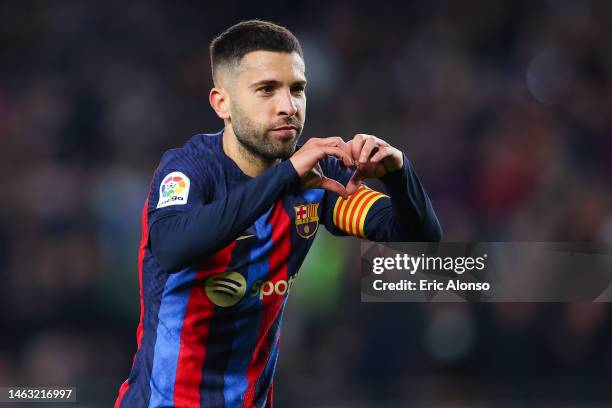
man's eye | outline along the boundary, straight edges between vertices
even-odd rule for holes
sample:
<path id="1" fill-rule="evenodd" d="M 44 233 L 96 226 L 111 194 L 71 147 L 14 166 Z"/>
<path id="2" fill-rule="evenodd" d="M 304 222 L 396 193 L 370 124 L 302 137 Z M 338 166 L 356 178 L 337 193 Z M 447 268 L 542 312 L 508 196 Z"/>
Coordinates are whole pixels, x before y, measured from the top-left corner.
<path id="1" fill-rule="evenodd" d="M 259 88 L 258 91 L 265 94 L 270 94 L 274 91 L 274 87 L 272 86 L 266 86 Z"/>
<path id="2" fill-rule="evenodd" d="M 303 86 L 297 86 L 292 88 L 292 93 L 296 94 L 300 94 L 304 92 L 305 91 L 305 87 Z"/>

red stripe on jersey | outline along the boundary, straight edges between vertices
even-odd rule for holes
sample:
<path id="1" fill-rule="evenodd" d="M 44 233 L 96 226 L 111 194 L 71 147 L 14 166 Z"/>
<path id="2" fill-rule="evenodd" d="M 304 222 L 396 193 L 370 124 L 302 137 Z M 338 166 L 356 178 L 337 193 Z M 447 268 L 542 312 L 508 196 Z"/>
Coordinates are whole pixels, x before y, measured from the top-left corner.
<path id="1" fill-rule="evenodd" d="M 273 408 L 273 395 L 274 395 L 273 391 L 274 385 L 274 381 L 272 380 L 269 391 L 268 392 L 266 404 L 266 407 L 264 408 Z M 278 349 L 280 346 L 280 335 L 279 337 L 276 346 Z"/>
<path id="2" fill-rule="evenodd" d="M 248 386 L 243 403 L 243 407 L 252 407 L 254 398 L 256 382 L 262 374 L 271 350 L 273 339 L 268 339 L 268 333 L 273 323 L 278 316 L 285 296 L 274 293 L 269 296 L 264 296 L 262 300 L 262 313 L 257 336 L 258 340 L 251 359 L 246 371 Z M 274 286 L 280 280 L 287 281 L 287 262 L 290 256 L 291 246 L 291 220 L 280 201 L 276 205 L 270 219 L 270 223 L 273 227 L 272 234 L 273 249 L 269 259 L 269 279 Z"/>
<path id="3" fill-rule="evenodd" d="M 349 207 L 351 207 L 349 212 L 346 217 L 346 221 L 349 225 L 346 225 L 346 232 L 351 235 L 355 235 L 358 228 L 355 224 L 357 223 L 355 217 L 354 217 L 356 210 L 360 203 L 363 199 L 368 193 L 368 189 L 362 187 L 358 192 L 349 199 L 351 203 Z"/>
<path id="4" fill-rule="evenodd" d="M 344 200 L 342 207 L 339 210 L 339 223 L 338 225 L 340 229 L 345 230 L 347 229 L 347 219 L 346 219 L 348 208 L 350 204 L 349 203 L 350 197 L 348 200 Z"/>
<path id="5" fill-rule="evenodd" d="M 206 294 L 204 284 L 196 284 L 191 288 L 180 337 L 180 346 L 174 388 L 174 406 L 200 407 L 200 391 L 202 376 L 202 370 L 206 354 L 206 348 L 205 344 L 208 336 L 209 325 L 214 313 L 215 307 Z M 202 282 L 208 276 L 219 273 L 225 272 L 230 263 L 233 251 L 236 245 L 236 241 L 232 241 L 228 246 L 208 257 L 200 264 L 196 273 L 195 282 Z"/>
<path id="6" fill-rule="evenodd" d="M 372 194 L 366 198 L 356 217 L 357 229 L 356 235 L 359 237 L 365 237 L 365 224 L 362 231 L 360 225 L 362 216 L 365 210 L 370 202 L 377 197 L 380 197 L 380 194 Z"/>
<path id="7" fill-rule="evenodd" d="M 140 307 L 140 317 L 137 329 L 137 352 L 141 347 L 143 332 L 144 306 L 144 299 L 142 277 L 143 279 L 143 265 L 148 239 L 148 209 L 149 199 L 147 198 L 144 205 L 141 218 L 142 230 L 138 256 L 138 275 L 139 285 Z M 115 408 L 120 407 L 123 398 L 129 387 L 128 380 L 125 380 L 120 388 L 118 397 L 115 404 Z M 134 366 L 137 354 L 135 353 L 132 364 L 132 368 Z"/>
<path id="8" fill-rule="evenodd" d="M 274 383 L 272 380 L 268 394 L 266 404 L 266 408 L 273 408 L 273 391 Z"/>
<path id="9" fill-rule="evenodd" d="M 129 387 L 128 380 L 126 379 L 122 384 L 120 388 L 118 397 L 115 403 L 114 408 L 119 408 L 121 405 L 122 400 Z"/>
<path id="10" fill-rule="evenodd" d="M 140 319 L 137 331 L 137 341 L 138 349 L 140 349 L 143 333 L 144 305 L 143 278 L 144 258 L 148 241 L 148 208 L 149 200 L 147 199 L 144 206 L 142 214 L 142 231 L 138 257 L 138 273 L 140 293 Z"/>

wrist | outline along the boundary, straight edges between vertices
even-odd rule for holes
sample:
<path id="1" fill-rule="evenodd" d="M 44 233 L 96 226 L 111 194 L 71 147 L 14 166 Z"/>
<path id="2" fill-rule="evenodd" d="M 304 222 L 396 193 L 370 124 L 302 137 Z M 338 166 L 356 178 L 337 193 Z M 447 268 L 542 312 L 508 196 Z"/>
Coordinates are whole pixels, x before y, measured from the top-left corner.
<path id="1" fill-rule="evenodd" d="M 403 182 L 407 174 L 407 170 L 409 165 L 409 161 L 403 152 L 400 151 L 401 157 L 401 166 L 389 171 L 379 179 L 385 184 L 389 184 L 391 185 Z"/>
<path id="2" fill-rule="evenodd" d="M 404 164 L 404 156 L 403 152 L 397 149 L 395 149 L 394 153 L 388 157 L 388 162 L 385 167 L 387 171 L 386 173 L 392 173 L 398 171 L 402 169 Z"/>

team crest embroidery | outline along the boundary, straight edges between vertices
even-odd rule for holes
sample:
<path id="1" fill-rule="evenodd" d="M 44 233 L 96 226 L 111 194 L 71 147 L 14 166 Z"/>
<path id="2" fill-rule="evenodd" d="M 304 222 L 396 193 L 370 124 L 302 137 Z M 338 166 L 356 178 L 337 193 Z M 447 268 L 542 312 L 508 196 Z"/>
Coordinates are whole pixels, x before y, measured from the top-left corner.
<path id="1" fill-rule="evenodd" d="M 318 211 L 319 203 L 311 203 L 307 204 L 294 206 L 295 214 L 296 212 L 295 222 L 298 235 L 304 238 L 308 239 L 316 233 L 318 227 L 319 221 Z"/>

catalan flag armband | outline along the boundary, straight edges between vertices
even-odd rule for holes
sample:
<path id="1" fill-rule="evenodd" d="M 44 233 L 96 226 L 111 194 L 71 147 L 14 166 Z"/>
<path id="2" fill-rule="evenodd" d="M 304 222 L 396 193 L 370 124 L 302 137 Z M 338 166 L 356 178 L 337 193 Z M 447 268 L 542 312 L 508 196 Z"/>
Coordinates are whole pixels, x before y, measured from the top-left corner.
<path id="1" fill-rule="evenodd" d="M 334 207 L 333 216 L 334 225 L 342 231 L 350 235 L 365 238 L 365 220 L 369 210 L 376 201 L 383 197 L 388 196 L 371 189 L 363 184 L 359 189 L 345 200 L 341 197 L 338 198 Z"/>

